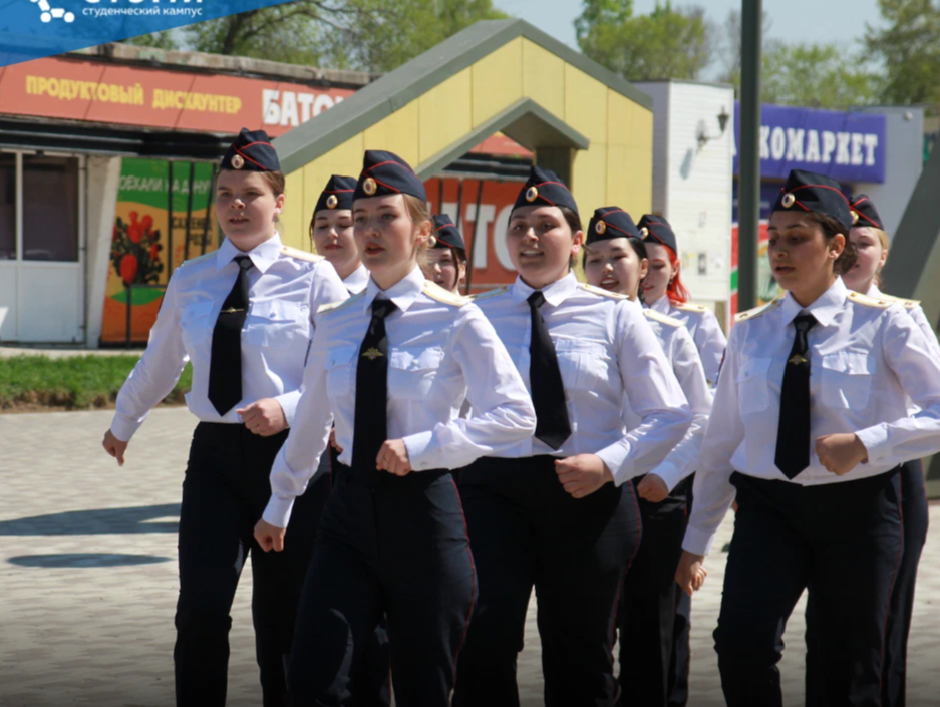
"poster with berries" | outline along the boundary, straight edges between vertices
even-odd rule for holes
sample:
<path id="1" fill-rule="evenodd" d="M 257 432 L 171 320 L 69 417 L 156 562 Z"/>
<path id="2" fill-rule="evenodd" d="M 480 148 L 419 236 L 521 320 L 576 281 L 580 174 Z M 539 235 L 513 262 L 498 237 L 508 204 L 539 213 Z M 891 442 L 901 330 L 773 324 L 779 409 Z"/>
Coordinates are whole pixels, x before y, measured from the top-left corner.
<path id="1" fill-rule="evenodd" d="M 128 302 L 130 306 L 131 342 L 144 343 L 155 320 L 172 270 L 185 261 L 217 249 L 217 225 L 210 195 L 215 164 L 204 162 L 173 161 L 173 184 L 170 185 L 170 161 L 141 158 L 124 158 L 113 225 L 108 277 L 105 296 L 101 341 L 105 344 L 120 344 L 127 340 Z M 172 189 L 172 232 L 169 226 L 171 185 Z"/>

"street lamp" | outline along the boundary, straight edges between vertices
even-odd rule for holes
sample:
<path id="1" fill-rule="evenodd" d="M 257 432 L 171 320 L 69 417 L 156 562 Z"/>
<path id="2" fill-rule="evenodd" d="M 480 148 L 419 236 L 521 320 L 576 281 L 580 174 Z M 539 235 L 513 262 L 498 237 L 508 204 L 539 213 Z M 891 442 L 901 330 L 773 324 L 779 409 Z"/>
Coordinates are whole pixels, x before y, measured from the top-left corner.
<path id="1" fill-rule="evenodd" d="M 701 150 L 708 141 L 712 139 L 716 139 L 722 136 L 726 129 L 729 118 L 729 115 L 723 105 L 721 111 L 717 117 L 720 133 L 717 135 L 708 135 L 704 121 L 700 121 L 698 125 L 697 140 L 699 150 Z"/>

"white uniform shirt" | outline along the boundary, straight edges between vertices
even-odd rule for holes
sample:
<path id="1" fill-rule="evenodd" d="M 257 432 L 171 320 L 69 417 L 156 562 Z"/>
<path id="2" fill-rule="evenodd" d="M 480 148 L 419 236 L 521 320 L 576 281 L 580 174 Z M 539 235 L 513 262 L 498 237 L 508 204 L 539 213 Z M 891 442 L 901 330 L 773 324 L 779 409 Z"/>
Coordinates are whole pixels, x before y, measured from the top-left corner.
<path id="1" fill-rule="evenodd" d="M 695 470 L 702 439 L 712 405 L 712 395 L 702 369 L 700 358 L 690 333 L 681 322 L 647 308 L 643 311 L 685 395 L 692 413 L 692 421 L 683 439 L 667 456 L 664 461 L 650 471 L 662 478 L 670 490 Z M 623 417 L 628 429 L 634 429 L 642 422 L 632 408 L 629 397 L 625 395 Z"/>
<path id="2" fill-rule="evenodd" d="M 648 307 L 660 313 L 681 321 L 688 329 L 699 352 L 706 379 L 712 388 L 716 385 L 721 364 L 727 341 L 713 312 L 706 307 L 700 305 L 686 304 L 675 306 L 665 295 Z"/>
<path id="3" fill-rule="evenodd" d="M 347 277 L 343 280 L 343 284 L 351 295 L 357 294 L 366 288 L 369 281 L 369 272 L 364 265 L 361 265 Z"/>
<path id="4" fill-rule="evenodd" d="M 936 332 L 930 323 L 920 303 L 912 300 L 906 300 L 883 294 L 876 285 L 872 284 L 866 295 L 876 299 L 886 299 L 892 302 L 901 303 L 912 318 L 924 334 L 928 341 L 932 344 L 937 355 L 940 356 L 940 343 L 938 343 Z"/>
<path id="5" fill-rule="evenodd" d="M 338 307 L 321 311 L 304 378 L 304 388 L 292 430 L 271 471 L 272 496 L 263 518 L 279 528 L 287 525 L 294 498 L 303 493 L 327 444 L 333 408 L 337 443 L 343 450 L 338 459 L 348 466 L 352 461 L 357 369 L 360 346 L 371 319 L 371 303 L 377 297 L 388 298 L 398 307 L 384 320 L 388 344 L 387 413 L 388 439 L 404 439 L 413 471 L 462 468 L 482 456 L 496 453 L 533 435 L 536 421 L 531 399 L 514 364 L 491 326 L 477 306 L 426 281 L 418 266 L 408 276 L 383 293 L 371 278 L 365 290 Z M 465 420 L 456 416 L 465 397 L 473 405 L 473 415 Z"/>
<path id="6" fill-rule="evenodd" d="M 145 419 L 150 410 L 171 392 L 189 359 L 193 364 L 192 391 L 185 396 L 190 410 L 203 422 L 242 423 L 235 410 L 263 398 L 277 399 L 290 425 L 298 400 L 308 346 L 317 319 L 315 313 L 319 306 L 349 297 L 333 267 L 322 258 L 284 247 L 277 234 L 248 253 L 242 253 L 227 239 L 217 251 L 179 266 L 170 280 L 158 317 L 150 332 L 147 349 L 123 385 L 117 399 L 111 431 L 119 440 L 128 441 Z M 221 417 L 207 397 L 213 333 L 218 314 L 235 283 L 239 269 L 234 257 L 248 254 L 254 266 L 248 272 L 250 305 L 242 335 L 242 401 Z"/>
<path id="7" fill-rule="evenodd" d="M 710 418 L 702 445 L 694 489 L 695 500 L 683 547 L 694 554 L 706 554 L 735 493 L 729 480 L 732 470 L 761 479 L 779 480 L 807 486 L 845 482 L 884 473 L 905 461 L 940 451 L 940 364 L 924 334 L 899 304 L 888 305 L 848 291 L 840 277 L 823 296 L 805 309 L 819 321 L 808 333 L 811 368 L 811 454 L 809 467 L 791 481 L 774 464 L 782 378 L 795 337 L 794 318 L 804 310 L 789 294 L 759 310 L 741 315 L 733 329 L 713 405 L 717 413 Z M 855 433 L 868 450 L 869 460 L 841 477 L 826 470 L 815 453 L 815 441 L 821 436 L 836 433 Z M 922 410 L 912 417 L 908 416 L 908 395 Z"/>
<path id="8" fill-rule="evenodd" d="M 579 283 L 572 272 L 542 290 L 545 301 L 540 310 L 553 340 L 564 385 L 572 434 L 557 451 L 532 436 L 494 456 L 521 457 L 544 455 L 568 457 L 580 454 L 596 454 L 606 463 L 617 485 L 652 470 L 683 437 L 692 419 L 686 399 L 639 305 L 624 297 Z M 503 288 L 477 297 L 476 302 L 491 321 L 528 387 L 530 366 L 531 312 L 527 299 L 535 291 L 519 277 L 511 288 Z M 622 418 L 623 396 L 627 394 L 641 423 L 628 432 Z"/>

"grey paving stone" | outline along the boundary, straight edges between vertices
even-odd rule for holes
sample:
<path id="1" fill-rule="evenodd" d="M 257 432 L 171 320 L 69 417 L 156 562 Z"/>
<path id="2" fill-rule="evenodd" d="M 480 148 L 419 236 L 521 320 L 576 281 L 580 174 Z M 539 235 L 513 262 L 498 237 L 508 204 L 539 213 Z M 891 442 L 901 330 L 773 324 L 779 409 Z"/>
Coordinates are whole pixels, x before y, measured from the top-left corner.
<path id="1" fill-rule="evenodd" d="M 110 411 L 0 415 L 0 689 L 0 707 L 56 707 L 72 703 L 111 707 L 160 707 L 174 704 L 172 651 L 174 639 L 173 619 L 178 592 L 176 524 L 184 469 L 194 421 L 185 409 L 156 409 L 131 444 L 124 468 L 104 454 L 99 442 L 110 421 Z M 938 705 L 937 677 L 940 649 L 940 540 L 932 535 L 922 562 L 910 651 L 909 706 Z M 709 560 L 709 578 L 693 603 L 692 707 L 710 707 L 723 704 L 711 638 L 718 612 L 725 557 L 719 555 Z M 250 613 L 251 573 L 246 570 L 234 607 L 229 703 L 233 707 L 260 706 Z M 520 690 L 524 707 L 542 705 L 541 663 L 533 596 L 526 629 L 526 648 L 519 662 Z M 789 625 L 786 655 L 781 664 L 787 706 L 802 704 L 803 606 L 801 602 Z M 731 518 L 722 527 L 718 547 L 731 538 Z M 940 522 L 940 506 L 931 507 L 932 522 Z"/>

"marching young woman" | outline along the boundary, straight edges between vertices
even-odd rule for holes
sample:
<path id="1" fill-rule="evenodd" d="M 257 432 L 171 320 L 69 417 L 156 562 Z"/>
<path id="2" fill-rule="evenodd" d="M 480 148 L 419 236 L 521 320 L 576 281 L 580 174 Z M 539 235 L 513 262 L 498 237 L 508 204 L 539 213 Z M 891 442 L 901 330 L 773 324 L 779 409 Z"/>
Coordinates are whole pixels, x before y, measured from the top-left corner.
<path id="1" fill-rule="evenodd" d="M 621 696 L 618 703 L 666 707 L 672 666 L 677 592 L 675 569 L 682 552 L 681 545 L 686 526 L 688 489 L 705 425 L 711 408 L 711 394 L 703 372 L 698 352 L 690 334 L 681 322 L 649 308 L 643 310 L 688 401 L 693 415 L 692 423 L 683 439 L 661 463 L 644 476 L 634 478 L 643 528 L 642 540 L 624 584 L 618 614 Z M 606 207 L 595 211 L 589 226 L 585 251 L 585 273 L 590 284 L 637 300 L 642 282 L 648 271 L 647 251 L 641 235 L 629 214 L 616 207 Z M 624 418 L 629 429 L 640 423 L 627 397 L 624 402 Z"/>
<path id="2" fill-rule="evenodd" d="M 179 535 L 180 593 L 176 617 L 177 637 L 175 657 L 177 704 L 201 707 L 225 705 L 229 651 L 230 611 L 242 568 L 250 552 L 254 587 L 252 609 L 265 707 L 287 704 L 284 663 L 291 646 L 297 602 L 310 559 L 315 532 L 312 496 L 301 497 L 290 532 L 296 540 L 288 553 L 275 557 L 258 552 L 252 536 L 254 522 L 271 495 L 267 473 L 295 417 L 309 340 L 320 321 L 318 307 L 348 296 L 333 268 L 324 259 L 283 246 L 275 228 L 284 204 L 284 179 L 275 150 L 264 132 L 243 130 L 224 156 L 218 178 L 216 214 L 226 239 L 217 251 L 184 264 L 173 274 L 147 348 L 117 396 L 115 417 L 104 439 L 104 448 L 122 464 L 128 442 L 154 406 L 172 390 L 188 360 L 193 364 L 193 390 L 187 396 L 188 407 L 200 420 L 194 435 L 184 483 Z"/>
<path id="3" fill-rule="evenodd" d="M 475 305 L 426 281 L 416 261 L 432 230 L 423 185 L 404 161 L 387 151 L 366 151 L 353 205 L 355 239 L 371 278 L 364 292 L 335 307 L 322 309 L 304 380 L 304 391 L 290 435 L 271 472 L 272 498 L 254 533 L 264 549 L 281 551 L 293 542 L 288 524 L 294 499 L 303 492 L 326 446 L 331 416 L 321 403 L 328 397 L 334 415 L 342 468 L 326 505 L 298 617 L 290 673 L 294 704 L 350 705 L 349 676 L 383 613 L 387 618 L 393 683 L 397 704 L 422 707 L 445 707 L 454 681 L 454 666 L 469 622 L 476 591 L 475 570 L 456 486 L 447 470 L 473 462 L 478 456 L 499 452 L 531 436 L 536 426 L 533 405 L 519 374 L 489 322 Z M 466 397 L 473 405 L 473 416 L 458 420 L 456 411 Z"/>
<path id="4" fill-rule="evenodd" d="M 726 344 L 726 339 L 714 314 L 709 308 L 688 303 L 690 295 L 681 281 L 677 239 L 671 227 L 662 216 L 644 215 L 637 225 L 643 235 L 649 258 L 649 270 L 643 284 L 643 293 L 646 306 L 682 322 L 689 330 L 699 352 L 706 378 L 711 386 L 715 386 Z"/>
<path id="5" fill-rule="evenodd" d="M 425 266 L 425 271 L 428 279 L 453 294 L 459 294 L 459 288 L 466 278 L 467 266 L 467 258 L 463 239 L 458 229 L 447 215 L 435 215 L 432 220 L 435 239 L 435 244 L 427 253 L 427 262 Z"/>
<path id="6" fill-rule="evenodd" d="M 906 676 L 907 644 L 912 618 L 917 571 L 928 528 L 928 509 L 922 465 L 918 458 L 902 463 L 900 472 L 902 521 L 903 525 L 903 551 L 892 593 L 887 628 L 882 680 L 882 707 L 903 707 L 906 703 Z M 880 274 L 888 255 L 888 239 L 883 227 L 881 218 L 870 198 L 861 193 L 851 203 L 854 224 L 850 232 L 850 240 L 858 250 L 857 262 L 843 277 L 847 288 L 878 300 L 901 303 L 919 327 L 939 359 L 940 349 L 936 335 L 919 303 L 911 300 L 900 300 L 880 292 L 881 278 Z M 828 705 L 820 682 L 821 676 L 815 641 L 815 607 L 811 601 L 807 609 L 807 706 Z"/>
<path id="7" fill-rule="evenodd" d="M 310 224 L 310 238 L 318 254 L 322 255 L 334 268 L 351 295 L 360 293 L 368 283 L 369 273 L 362 263 L 353 233 L 352 205 L 357 179 L 348 176 L 332 175 L 318 199 Z M 351 689 L 356 707 L 387 707 L 390 703 L 389 664 L 387 634 L 383 620 L 377 627 L 359 662 L 352 670 Z M 322 454 L 317 472 L 303 495 L 317 498 L 312 503 L 316 516 L 312 523 L 318 528 L 320 514 L 332 487 L 333 469 L 339 467 L 337 448 L 331 445 L 327 453 Z"/>
<path id="8" fill-rule="evenodd" d="M 613 705 L 616 691 L 611 653 L 616 605 L 622 581 L 640 541 L 640 523 L 632 479 L 653 469 L 684 436 L 691 419 L 686 400 L 639 305 L 619 295 L 579 283 L 570 269 L 584 239 L 576 204 L 568 189 L 554 173 L 534 166 L 510 217 L 506 243 L 519 276 L 513 286 L 501 288 L 476 300 L 496 329 L 531 390 L 538 422 L 534 437 L 485 458 L 460 471 L 460 488 L 480 579 L 479 603 L 459 665 L 454 705 L 519 705 L 515 664 L 522 647 L 527 606 L 534 586 L 538 595 L 546 706 Z M 625 393 L 641 423 L 628 432 L 620 414 Z"/>
<path id="9" fill-rule="evenodd" d="M 334 268 L 346 287 L 350 294 L 356 294 L 364 289 L 368 281 L 368 272 L 362 263 L 353 235 L 352 206 L 352 198 L 357 181 L 354 177 L 332 175 L 318 199 L 310 225 L 310 237 L 318 254 L 324 257 Z"/>
<path id="10" fill-rule="evenodd" d="M 850 207 L 837 183 L 822 175 L 794 169 L 774 206 L 769 225 L 768 255 L 772 271 L 786 296 L 760 309 L 740 315 L 732 332 L 714 403 L 720 414 L 709 419 L 695 481 L 695 499 L 676 580 L 691 593 L 690 578 L 700 567 L 734 495 L 738 503 L 715 642 L 725 699 L 729 707 L 780 705 L 780 635 L 799 597 L 807 587 L 814 605 L 819 667 L 827 703 L 865 707 L 880 705 L 886 620 L 903 544 L 899 466 L 906 460 L 940 451 L 940 363 L 926 337 L 900 305 L 848 291 L 840 275 L 854 265 L 855 249 L 847 241 L 852 222 Z M 911 398 L 920 410 L 911 417 L 907 408 Z"/>
<path id="11" fill-rule="evenodd" d="M 650 264 L 648 274 L 643 283 L 645 305 L 654 310 L 683 322 L 691 334 L 698 350 L 706 379 L 713 390 L 716 384 L 727 341 L 712 311 L 706 307 L 687 303 L 691 296 L 681 282 L 677 240 L 669 223 L 662 216 L 644 215 L 638 224 L 648 252 Z M 679 592 L 674 623 L 674 646 L 672 652 L 673 665 L 670 671 L 669 707 L 684 707 L 688 699 L 689 666 L 691 657 L 690 646 L 691 600 L 689 596 Z M 686 508 L 691 508 L 693 501 L 691 488 L 686 488 Z"/>

